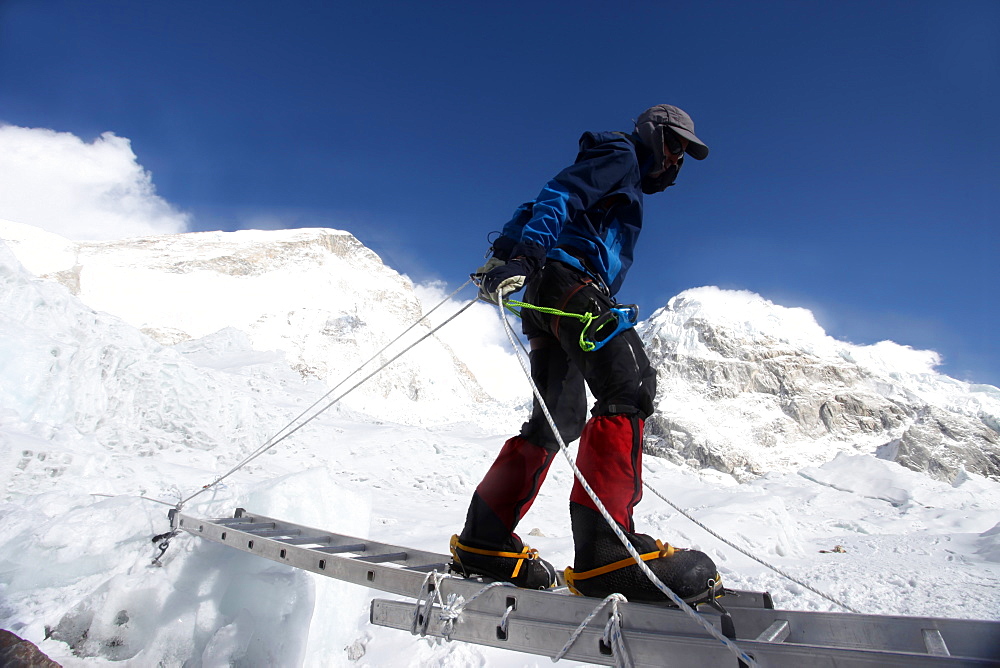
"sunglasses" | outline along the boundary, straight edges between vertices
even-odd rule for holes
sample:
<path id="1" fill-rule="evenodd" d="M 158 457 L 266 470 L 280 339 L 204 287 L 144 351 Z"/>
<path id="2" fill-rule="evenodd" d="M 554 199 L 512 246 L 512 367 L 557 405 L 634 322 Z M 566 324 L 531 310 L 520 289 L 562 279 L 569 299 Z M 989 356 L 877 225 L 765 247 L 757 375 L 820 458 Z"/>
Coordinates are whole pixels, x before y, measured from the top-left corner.
<path id="1" fill-rule="evenodd" d="M 681 155 L 684 151 L 683 145 L 682 145 L 678 136 L 671 131 L 664 129 L 664 144 L 671 155 Z"/>

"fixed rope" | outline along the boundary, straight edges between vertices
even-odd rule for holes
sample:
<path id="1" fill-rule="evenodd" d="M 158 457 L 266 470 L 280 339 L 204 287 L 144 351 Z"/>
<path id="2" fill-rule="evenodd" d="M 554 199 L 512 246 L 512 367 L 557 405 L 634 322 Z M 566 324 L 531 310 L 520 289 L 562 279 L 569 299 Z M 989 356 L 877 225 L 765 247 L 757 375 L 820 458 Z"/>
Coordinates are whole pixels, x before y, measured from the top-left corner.
<path id="1" fill-rule="evenodd" d="M 576 478 L 595 504 L 595 506 L 643 573 L 663 594 L 731 652 L 748 666 L 758 666 L 757 662 L 700 615 L 658 578 L 642 559 L 640 555 L 611 516 L 576 465 L 559 431 L 537 386 L 531 376 L 530 370 L 522 357 L 517 351 L 518 343 L 506 316 L 502 300 L 498 298 L 498 313 L 508 338 L 542 412 L 548 422 L 561 451 L 568 462 Z"/>
<path id="2" fill-rule="evenodd" d="M 306 419 L 302 420 L 311 411 L 321 404 L 349 380 L 401 339 L 415 327 L 429 317 L 432 313 L 451 299 L 471 282 L 471 278 L 426 313 L 347 376 L 249 455 L 228 471 L 204 486 L 196 492 L 178 502 L 175 507 L 179 510 L 188 502 L 199 495 L 213 488 L 230 476 L 290 436 L 304 427 L 369 379 L 394 362 L 414 347 L 431 336 L 459 315 L 476 303 L 476 299 L 471 300 L 439 325 L 433 328 L 423 336 L 364 377 L 338 396 L 317 410 Z"/>
<path id="3" fill-rule="evenodd" d="M 861 612 L 825 593 L 796 578 L 777 567 L 761 559 L 745 549 L 733 543 L 708 527 L 658 492 L 658 491 L 644 481 L 644 486 L 675 510 L 698 526 L 703 530 L 728 546 L 778 574 L 831 602 L 853 613 L 862 614 Z"/>

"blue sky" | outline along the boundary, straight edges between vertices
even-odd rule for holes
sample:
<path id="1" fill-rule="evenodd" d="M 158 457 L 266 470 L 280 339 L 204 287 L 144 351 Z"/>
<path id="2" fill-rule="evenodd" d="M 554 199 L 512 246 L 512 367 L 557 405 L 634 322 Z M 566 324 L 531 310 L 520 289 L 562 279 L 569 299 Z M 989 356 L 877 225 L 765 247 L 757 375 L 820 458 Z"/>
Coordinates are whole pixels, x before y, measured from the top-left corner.
<path id="1" fill-rule="evenodd" d="M 646 221 L 635 265 L 619 297 L 650 313 L 685 288 L 706 285 L 752 290 L 781 305 L 810 307 L 831 336 L 861 344 L 887 339 L 943 355 L 942 371 L 964 380 L 1000 385 L 1000 355 L 994 342 L 1000 319 L 1000 166 L 996 111 L 1000 106 L 1000 4 L 994 0 L 785 2 L 345 2 L 1 0 L 0 5 L 0 123 L 72 133 L 88 142 L 109 131 L 126 138 L 163 199 L 190 216 L 191 230 L 317 226 L 347 229 L 416 281 L 440 280 L 457 287 L 480 262 L 490 233 L 574 157 L 577 137 L 585 130 L 630 130 L 633 118 L 650 105 L 669 102 L 688 110 L 712 153 L 707 161 L 688 160 L 674 189 L 647 199 Z"/>

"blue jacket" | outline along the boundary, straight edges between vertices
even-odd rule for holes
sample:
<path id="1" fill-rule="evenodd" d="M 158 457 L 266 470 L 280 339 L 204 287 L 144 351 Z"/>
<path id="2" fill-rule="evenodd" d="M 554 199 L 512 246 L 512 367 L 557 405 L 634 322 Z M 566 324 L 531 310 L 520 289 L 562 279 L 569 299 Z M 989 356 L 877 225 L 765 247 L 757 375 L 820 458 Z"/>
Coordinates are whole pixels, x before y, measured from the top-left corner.
<path id="1" fill-rule="evenodd" d="M 502 230 L 502 243 L 494 244 L 494 249 L 507 247 L 512 252 L 496 254 L 502 259 L 504 254 L 514 258 L 527 248 L 545 252 L 545 257 L 570 264 L 604 283 L 612 296 L 617 293 L 633 260 L 633 254 L 643 219 L 642 167 L 649 159 L 629 135 L 615 132 L 586 133 L 580 138 L 580 150 L 574 163 L 549 181 L 534 201 L 522 204 Z"/>

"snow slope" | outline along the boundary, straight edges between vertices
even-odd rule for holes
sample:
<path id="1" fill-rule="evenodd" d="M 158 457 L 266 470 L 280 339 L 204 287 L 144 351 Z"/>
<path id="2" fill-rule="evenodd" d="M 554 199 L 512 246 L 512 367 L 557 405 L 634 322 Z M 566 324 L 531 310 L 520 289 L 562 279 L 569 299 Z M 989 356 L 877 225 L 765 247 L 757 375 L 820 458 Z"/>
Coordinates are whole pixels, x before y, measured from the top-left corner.
<path id="1" fill-rule="evenodd" d="M 167 347 L 116 316 L 91 308 L 58 282 L 37 279 L 0 244 L 0 478 L 0 625 L 30 640 L 64 666 L 387 666 L 543 666 L 550 660 L 454 643 L 442 643 L 368 625 L 368 591 L 181 536 L 174 539 L 159 568 L 149 566 L 154 553 L 150 537 L 167 529 L 167 505 L 195 492 L 259 445 L 329 389 L 324 380 L 294 372 L 281 352 L 256 350 L 248 333 L 229 327 Z M 647 482 L 720 534 L 854 607 L 871 612 L 1000 619 L 1000 483 L 966 471 L 946 482 L 868 454 L 847 452 L 805 465 L 760 475 L 743 483 L 720 471 L 647 457 Z M 442 552 L 463 521 L 468 498 L 501 444 L 525 416 L 517 411 L 497 412 L 486 404 L 450 421 L 414 425 L 370 417 L 361 411 L 333 409 L 184 508 L 204 516 L 229 515 L 237 507 L 335 531 Z M 669 541 L 706 550 L 717 560 L 728 586 L 772 591 L 779 608 L 830 610 L 836 607 L 718 542 L 649 492 L 637 510 L 636 525 Z M 573 562 L 567 503 L 572 474 L 559 462 L 520 529 L 559 568 Z"/>
<path id="2" fill-rule="evenodd" d="M 229 328 L 239 329 L 256 350 L 280 350 L 300 374 L 334 384 L 378 352 L 422 316 L 421 303 L 409 280 L 382 263 L 378 256 L 345 231 L 318 229 L 189 233 L 100 242 L 73 242 L 28 226 L 0 220 L 0 239 L 6 239 L 29 270 L 63 284 L 91 308 L 114 314 L 166 346 Z M 433 338 L 422 346 L 420 355 L 405 356 L 386 373 L 372 379 L 344 402 L 351 409 L 373 415 L 392 414 L 397 421 L 434 423 L 478 413 L 495 401 L 484 391 L 471 372 L 439 338 Z M 429 333 L 427 323 L 420 323 L 389 354 Z"/>

